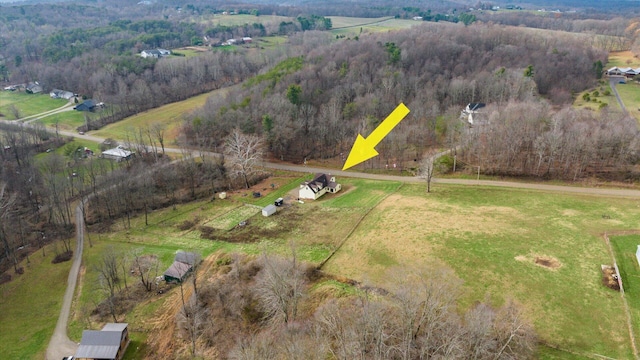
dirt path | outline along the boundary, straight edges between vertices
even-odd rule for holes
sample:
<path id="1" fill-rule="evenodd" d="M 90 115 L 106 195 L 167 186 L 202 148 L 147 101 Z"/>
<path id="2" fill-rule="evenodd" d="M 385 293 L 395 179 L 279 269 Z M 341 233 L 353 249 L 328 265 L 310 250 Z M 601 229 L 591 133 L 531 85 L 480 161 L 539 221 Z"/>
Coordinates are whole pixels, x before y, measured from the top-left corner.
<path id="1" fill-rule="evenodd" d="M 76 352 L 78 345 L 70 340 L 67 335 L 67 328 L 71 305 L 75 291 L 77 280 L 82 259 L 84 232 L 84 224 L 80 204 L 75 211 L 76 219 L 76 226 L 77 242 L 72 265 L 68 278 L 67 285 L 60 314 L 52 337 L 49 343 L 46 353 L 46 359 L 51 360 L 59 360 L 66 356 L 72 355 Z"/>
<path id="2" fill-rule="evenodd" d="M 625 114 L 629 114 L 617 90 L 616 85 L 618 83 L 621 81 L 625 81 L 626 83 L 626 79 L 622 76 L 611 76 L 609 79 L 609 83 L 612 90 L 622 110 Z"/>

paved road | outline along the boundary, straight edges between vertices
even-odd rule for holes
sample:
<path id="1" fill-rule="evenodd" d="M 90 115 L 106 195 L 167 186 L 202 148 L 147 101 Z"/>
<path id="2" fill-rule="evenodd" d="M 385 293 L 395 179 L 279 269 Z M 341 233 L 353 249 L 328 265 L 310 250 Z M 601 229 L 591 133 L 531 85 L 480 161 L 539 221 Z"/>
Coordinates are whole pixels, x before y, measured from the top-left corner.
<path id="1" fill-rule="evenodd" d="M 504 187 L 526 189 L 538 191 L 543 191 L 558 192 L 570 194 L 579 194 L 605 196 L 640 198 L 640 190 L 624 189 L 600 188 L 552 185 L 536 183 L 525 183 L 506 181 L 484 180 L 452 179 L 433 178 L 431 183 L 442 184 L 466 185 Z M 278 163 L 265 163 L 262 164 L 267 168 L 312 173 L 325 172 L 344 177 L 364 178 L 364 179 L 396 181 L 408 183 L 424 183 L 426 188 L 426 182 L 423 178 L 413 177 L 388 175 L 372 174 L 316 167 L 312 167 L 293 165 Z"/>
<path id="2" fill-rule="evenodd" d="M 84 223 L 82 213 L 81 205 L 78 205 L 75 210 L 76 222 L 76 228 L 77 240 L 76 249 L 74 253 L 73 262 L 67 281 L 67 288 L 63 300 L 61 311 L 52 337 L 47 348 L 46 357 L 47 360 L 59 360 L 66 356 L 74 355 L 77 349 L 78 345 L 70 340 L 67 335 L 67 328 L 71 305 L 74 294 L 82 258 L 84 235 Z"/>
<path id="3" fill-rule="evenodd" d="M 621 81 L 625 81 L 626 83 L 626 80 L 624 76 L 610 76 L 609 79 L 609 83 L 612 90 L 622 110 L 625 114 L 629 114 L 616 88 L 616 85 Z"/>

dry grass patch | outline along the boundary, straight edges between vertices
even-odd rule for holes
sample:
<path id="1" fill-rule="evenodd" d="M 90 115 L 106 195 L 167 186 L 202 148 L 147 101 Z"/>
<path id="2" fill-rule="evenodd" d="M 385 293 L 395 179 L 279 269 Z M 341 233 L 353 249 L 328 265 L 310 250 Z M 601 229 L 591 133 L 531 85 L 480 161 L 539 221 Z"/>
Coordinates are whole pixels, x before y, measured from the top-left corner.
<path id="1" fill-rule="evenodd" d="M 419 263 L 432 258 L 435 249 L 442 249 L 446 244 L 442 238 L 454 235 L 460 237 L 493 235 L 506 231 L 516 233 L 521 230 L 511 224 L 512 219 L 523 217 L 514 208 L 495 206 L 482 206 L 475 208 L 464 208 L 455 205 L 447 204 L 421 197 L 410 197 L 397 194 L 390 196 L 381 203 L 367 216 L 341 250 L 325 265 L 327 271 L 340 273 L 360 280 L 365 276 L 371 276 L 375 279 L 382 277 L 386 268 L 390 265 Z"/>

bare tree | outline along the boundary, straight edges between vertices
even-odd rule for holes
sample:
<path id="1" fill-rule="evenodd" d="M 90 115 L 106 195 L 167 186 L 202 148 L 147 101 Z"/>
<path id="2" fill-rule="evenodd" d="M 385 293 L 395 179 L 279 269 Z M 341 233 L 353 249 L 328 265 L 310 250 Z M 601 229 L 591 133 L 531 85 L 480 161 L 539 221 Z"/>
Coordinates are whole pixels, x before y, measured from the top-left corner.
<path id="1" fill-rule="evenodd" d="M 235 177 L 241 177 L 245 184 L 246 188 L 250 187 L 249 182 L 249 178 L 258 172 L 257 168 L 263 160 L 264 154 L 264 141 L 260 136 L 243 134 L 237 127 L 226 139 L 224 152 L 225 156 L 225 161 L 228 165 L 231 175 Z"/>
<path id="2" fill-rule="evenodd" d="M 427 184 L 427 192 L 429 193 L 431 189 L 431 184 L 434 173 L 434 163 L 436 159 L 437 154 L 434 152 L 429 152 L 421 161 L 419 169 L 419 177 L 425 180 Z"/>
<path id="3" fill-rule="evenodd" d="M 139 250 L 134 252 L 133 257 L 133 262 L 136 272 L 137 272 L 142 284 L 147 291 L 151 291 L 155 283 L 154 281 L 157 274 L 159 263 L 158 258 L 154 255 L 142 255 Z"/>
<path id="4" fill-rule="evenodd" d="M 530 357 L 535 349 L 536 339 L 533 328 L 523 315 L 520 309 L 514 301 L 508 300 L 506 304 L 498 310 L 494 323 L 494 332 L 498 347 L 493 360 L 504 359 L 520 359 Z"/>
<path id="5" fill-rule="evenodd" d="M 284 323 L 288 323 L 296 319 L 299 300 L 304 296 L 306 283 L 303 269 L 301 265 L 297 260 L 295 250 L 291 259 L 286 259 L 270 256 L 263 254 L 262 259 L 263 267 L 256 277 L 256 285 L 254 289 L 255 294 L 265 315 L 265 318 L 275 324 Z"/>

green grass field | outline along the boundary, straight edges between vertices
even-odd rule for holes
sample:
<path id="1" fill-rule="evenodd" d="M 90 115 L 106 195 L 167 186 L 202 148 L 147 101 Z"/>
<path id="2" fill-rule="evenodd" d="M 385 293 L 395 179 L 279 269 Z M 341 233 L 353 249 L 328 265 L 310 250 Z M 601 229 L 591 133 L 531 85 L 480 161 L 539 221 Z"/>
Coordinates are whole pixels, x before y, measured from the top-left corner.
<path id="1" fill-rule="evenodd" d="M 174 145 L 183 119 L 183 116 L 204 105 L 209 96 L 224 96 L 229 90 L 229 88 L 224 88 L 190 98 L 186 100 L 169 104 L 132 116 L 93 132 L 92 135 L 119 140 L 125 140 L 134 132 L 153 124 L 162 124 L 165 128 L 165 146 Z"/>
<path id="2" fill-rule="evenodd" d="M 3 329 L 0 333 L 0 340 L 3 350 L 3 356 L 9 359 L 44 359 L 45 351 L 56 324 L 59 314 L 63 296 L 66 288 L 68 274 L 71 266 L 71 261 L 58 264 L 50 263 L 54 256 L 53 246 L 46 246 L 44 258 L 41 250 L 37 251 L 30 256 L 30 265 L 23 261 L 20 266 L 24 267 L 25 273 L 19 276 L 10 272 L 14 278 L 11 282 L 0 285 L 0 308 L 4 310 L 0 312 L 0 321 Z"/>
<path id="3" fill-rule="evenodd" d="M 635 201 L 581 196 L 571 196 L 511 189 L 437 186 L 434 192 L 426 194 L 423 186 L 405 185 L 371 211 L 344 245 L 326 265 L 325 271 L 384 286 L 384 274 L 390 267 L 400 265 L 418 265 L 425 262 L 442 261 L 452 268 L 465 282 L 465 293 L 460 306 L 466 308 L 489 297 L 496 306 L 511 298 L 522 304 L 528 317 L 532 320 L 541 339 L 545 342 L 578 354 L 600 354 L 617 358 L 630 358 L 631 352 L 621 301 L 617 293 L 601 285 L 600 266 L 611 261 L 599 232 L 606 230 L 633 228 L 640 213 Z M 551 260 L 555 268 L 538 265 L 535 260 Z M 545 358 L 553 358 L 554 350 L 544 347 Z"/>
<path id="4" fill-rule="evenodd" d="M 402 29 L 406 29 L 424 23 L 418 21 L 402 19 L 397 19 L 388 17 L 378 18 L 361 18 L 339 17 L 331 16 L 333 28 L 330 32 L 335 35 L 356 36 L 360 36 L 365 33 L 372 32 L 377 32 Z"/>
<path id="5" fill-rule="evenodd" d="M 38 121 L 48 127 L 55 128 L 57 122 L 59 129 L 64 130 L 76 130 L 80 126 L 84 124 L 85 120 L 85 115 L 91 116 L 94 114 L 86 114 L 85 112 L 75 111 L 66 111 L 44 117 Z"/>
<path id="6" fill-rule="evenodd" d="M 612 93 L 608 83 L 601 86 L 596 89 L 590 89 L 576 94 L 576 98 L 573 104 L 574 107 L 588 109 L 592 110 L 597 111 L 601 109 L 600 107 L 602 103 L 605 103 L 609 111 L 615 111 L 622 112 L 616 98 Z M 590 100 L 586 102 L 583 98 L 584 93 L 588 93 L 590 96 Z M 608 95 L 603 95 L 603 92 L 608 90 L 611 93 Z M 595 97 L 594 91 L 598 91 L 599 95 Z"/>
<path id="7" fill-rule="evenodd" d="M 68 101 L 61 99 L 53 99 L 47 94 L 29 94 L 22 92 L 0 91 L 0 119 L 9 120 L 14 120 L 16 119 L 10 107 L 15 106 L 18 110 L 21 118 L 41 113 L 46 111 L 55 109 L 65 105 Z"/>
<path id="8" fill-rule="evenodd" d="M 230 15 L 214 14 L 216 15 L 203 17 L 196 22 L 198 22 L 206 24 L 210 26 L 220 25 L 229 26 L 241 26 L 247 24 L 259 23 L 264 25 L 271 24 L 278 24 L 284 21 L 294 21 L 294 18 L 274 15 L 263 15 L 257 16 L 246 14 Z"/>
<path id="9" fill-rule="evenodd" d="M 627 110 L 630 115 L 635 117 L 640 122 L 640 84 L 638 84 L 633 81 L 627 81 L 627 84 L 619 84 L 615 86 Z"/>
<path id="10" fill-rule="evenodd" d="M 300 182 L 310 177 L 279 173 L 253 189 L 231 192 L 225 200 L 205 200 L 151 212 L 147 226 L 142 214 L 132 218 L 131 227 L 126 227 L 124 221 L 115 222 L 112 233 L 90 234 L 94 247 L 85 246 L 84 261 L 85 267 L 70 329 L 71 338 L 78 341 L 83 329 L 93 325 L 82 312 L 100 300 L 95 290 L 96 273 L 91 264 L 97 263 L 106 249 L 129 253 L 135 250 L 158 256 L 160 260 L 159 275 L 170 265 L 176 250 L 195 250 L 206 256 L 218 251 L 258 254 L 264 251 L 282 254 L 288 253 L 293 242 L 301 259 L 318 265 L 346 238 L 346 242 L 323 268 L 327 272 L 382 286 L 388 281 L 384 275 L 388 269 L 398 266 L 418 266 L 426 262 L 441 262 L 452 268 L 465 283 L 460 308 L 466 309 L 477 301 L 488 300 L 495 305 L 500 305 L 509 297 L 521 304 L 543 342 L 552 346 L 540 346 L 539 359 L 580 359 L 598 354 L 615 358 L 631 358 L 631 350 L 621 298 L 618 293 L 601 285 L 600 265 L 611 261 L 601 236 L 602 231 L 633 229 L 640 214 L 636 200 L 605 198 L 475 186 L 471 187 L 436 185 L 432 193 L 426 194 L 424 186 L 346 178 L 340 179 L 343 189 L 339 194 L 328 194 L 317 201 L 295 202 L 296 190 Z M 125 319 L 134 328 L 147 328 L 150 314 L 154 314 L 165 303 L 162 296 L 137 306 Z M 272 217 L 262 217 L 258 207 L 268 204 L 278 197 L 285 197 L 285 205 Z M 212 226 L 220 223 L 220 239 L 202 239 L 199 225 Z M 640 238 L 636 237 L 618 251 L 633 255 Z M 128 357 L 134 358 L 144 352 L 145 333 L 133 340 L 144 349 Z M 16 292 L 3 297 L 7 308 L 15 306 Z M 258 234 L 256 241 L 226 242 L 221 239 L 248 239 L 248 234 Z M 249 194 L 257 189 L 269 194 L 258 199 Z M 248 225 L 241 229 L 234 225 L 242 219 L 248 220 Z M 637 272 L 634 256 L 630 265 L 620 264 Z M 634 307 L 637 328 L 640 301 Z M 140 280 L 130 276 L 128 283 L 133 284 Z M 0 287 L 5 295 L 9 283 Z M 629 292 L 633 295 L 634 284 L 630 282 Z M 547 261 L 547 266 L 539 265 L 540 260 Z M 17 318 L 4 318 L 10 323 Z M 614 244 L 624 244 L 616 238 Z"/>
<path id="11" fill-rule="evenodd" d="M 182 116 L 194 109 L 202 106 L 206 101 L 208 94 L 202 94 L 181 102 L 165 105 L 124 119 L 120 121 L 106 126 L 90 133 L 93 135 L 105 138 L 110 138 L 121 141 L 131 139 L 140 129 L 144 129 L 153 124 L 162 124 L 165 128 L 165 145 L 170 145 L 174 143 L 179 131 L 179 126 L 182 121 Z"/>

